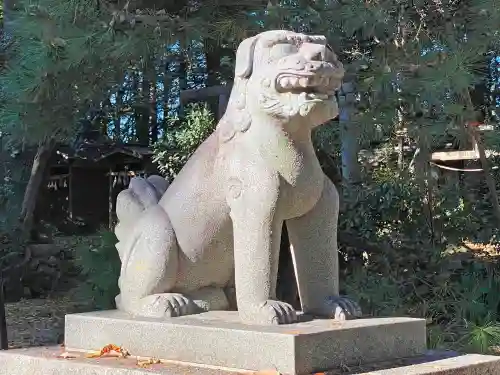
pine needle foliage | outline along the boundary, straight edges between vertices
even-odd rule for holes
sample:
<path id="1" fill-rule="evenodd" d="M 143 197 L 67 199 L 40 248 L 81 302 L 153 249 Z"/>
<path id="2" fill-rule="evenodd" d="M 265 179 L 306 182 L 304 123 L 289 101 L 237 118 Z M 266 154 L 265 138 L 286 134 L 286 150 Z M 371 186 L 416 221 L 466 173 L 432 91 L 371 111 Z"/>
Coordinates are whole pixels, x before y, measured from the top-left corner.
<path id="1" fill-rule="evenodd" d="M 188 45 L 190 41 L 206 37 L 235 44 L 247 34 L 250 21 L 246 20 L 249 10 L 258 3 L 249 1 L 241 10 L 228 4 L 224 6 L 216 2 L 196 3 L 178 7 L 178 14 L 171 14 L 152 8 L 138 9 L 126 20 L 138 18 L 137 22 L 130 21 L 126 29 L 122 23 L 110 24 L 111 15 L 98 7 L 94 0 L 23 0 L 18 2 L 9 22 L 9 31 L 16 42 L 9 51 L 9 62 L 6 72 L 0 79 L 1 95 L 6 104 L 0 111 L 0 126 L 3 130 L 28 142 L 36 142 L 49 136 L 68 137 L 75 133 L 74 125 L 79 118 L 85 117 L 89 109 L 96 108 L 110 93 L 112 89 L 122 84 L 126 73 L 132 69 L 143 69 L 149 64 L 154 64 L 156 57 L 164 55 L 167 47 L 180 41 L 181 45 Z M 155 22 L 154 28 L 147 22 L 149 18 L 158 20 L 163 17 L 164 21 Z"/>
<path id="2" fill-rule="evenodd" d="M 1 113 L 1 125 L 3 130 L 28 142 L 36 142 L 49 136 L 59 136 L 63 138 L 74 134 L 74 125 L 77 119 L 85 116 L 85 111 L 100 101 L 109 89 L 120 82 L 128 66 L 139 61 L 143 52 L 154 47 L 155 39 L 140 43 L 129 38 L 117 35 L 99 22 L 102 17 L 92 0 L 74 0 L 68 1 L 42 0 L 38 2 L 27 1 L 21 2 L 9 22 L 9 30 L 15 42 L 9 53 L 9 62 L 6 72 L 1 78 L 2 93 L 6 104 Z"/>
<path id="3" fill-rule="evenodd" d="M 206 105 L 197 104 L 189 107 L 183 120 L 179 124 L 179 119 L 174 118 L 168 119 L 169 127 L 163 138 L 154 147 L 154 156 L 153 161 L 157 164 L 160 171 L 168 180 L 173 180 L 189 158 L 201 144 L 215 129 L 216 123 L 213 115 Z"/>
<path id="4" fill-rule="evenodd" d="M 348 69 L 347 79 L 356 78 L 359 92 L 358 112 L 353 120 L 369 137 L 370 131 L 374 126 L 381 126 L 387 136 L 391 136 L 398 125 L 407 129 L 409 137 L 414 140 L 428 136 L 430 143 L 439 143 L 444 133 L 456 134 L 461 132 L 464 122 L 478 119 L 477 109 L 470 105 L 469 93 L 476 85 L 484 83 L 490 61 L 498 49 L 500 22 L 500 8 L 495 0 L 441 1 L 417 1 L 385 0 L 367 1 L 363 0 L 345 1 L 328 0 L 322 1 L 303 0 L 299 1 L 286 0 L 270 8 L 266 25 L 327 35 L 332 46 Z M 394 121 L 397 108 L 402 110 L 403 117 L 401 121 Z M 491 106 L 486 112 L 493 111 Z"/>

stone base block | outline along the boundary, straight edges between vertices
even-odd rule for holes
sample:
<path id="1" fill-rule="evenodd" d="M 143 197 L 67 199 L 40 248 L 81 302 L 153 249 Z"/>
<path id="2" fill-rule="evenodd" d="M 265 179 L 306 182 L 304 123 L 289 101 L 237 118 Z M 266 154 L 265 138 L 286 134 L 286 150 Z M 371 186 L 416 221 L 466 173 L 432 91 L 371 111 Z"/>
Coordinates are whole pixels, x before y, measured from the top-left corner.
<path id="1" fill-rule="evenodd" d="M 199 366 L 168 361 L 142 368 L 138 364 L 136 358 L 85 358 L 80 352 L 70 353 L 69 358 L 58 358 L 65 349 L 58 347 L 50 348 L 41 348 L 19 349 L 0 352 L 0 375 L 141 375 L 228 375 L 249 374 L 253 372 L 207 366 Z M 412 359 L 400 360 L 406 364 L 399 368 L 395 362 L 391 365 L 374 366 L 370 369 L 359 369 L 326 371 L 324 375 L 467 375 L 495 375 L 500 374 L 500 357 L 476 355 L 466 355 L 436 360 L 433 355 L 424 355 Z M 277 372 L 268 371 L 262 371 L 261 375 L 281 375 Z"/>
<path id="2" fill-rule="evenodd" d="M 429 352 L 424 355 L 416 357 L 403 359 L 354 368 L 347 371 L 347 375 L 495 375 L 500 374 L 500 357 L 473 354 L 465 355 L 453 354 L 455 355 L 445 355 Z M 327 375 L 346 375 L 346 371 L 329 371 Z"/>
<path id="3" fill-rule="evenodd" d="M 235 375 L 239 373 L 228 369 L 195 366 L 173 362 L 169 363 L 154 364 L 143 368 L 139 366 L 137 358 L 132 357 L 126 358 L 86 358 L 83 353 L 75 352 L 70 353 L 59 347 L 50 347 L 46 348 L 34 348 L 0 351 L 0 375 L 150 375 L 154 374 L 159 375 Z M 62 353 L 71 355 L 66 358 L 59 358 Z"/>
<path id="4" fill-rule="evenodd" d="M 426 347 L 425 321 L 421 319 L 403 318 L 389 318 L 365 319 L 341 322 L 324 319 L 309 320 L 305 317 L 297 324 L 274 326 L 246 325 L 239 321 L 237 312 L 217 311 L 166 320 L 134 318 L 118 310 L 66 315 L 65 345 L 72 350 L 96 350 L 108 344 L 123 346 L 133 355 L 207 365 L 250 370 L 275 369 L 284 374 L 304 374 L 336 368 L 379 362 L 424 354 Z"/>

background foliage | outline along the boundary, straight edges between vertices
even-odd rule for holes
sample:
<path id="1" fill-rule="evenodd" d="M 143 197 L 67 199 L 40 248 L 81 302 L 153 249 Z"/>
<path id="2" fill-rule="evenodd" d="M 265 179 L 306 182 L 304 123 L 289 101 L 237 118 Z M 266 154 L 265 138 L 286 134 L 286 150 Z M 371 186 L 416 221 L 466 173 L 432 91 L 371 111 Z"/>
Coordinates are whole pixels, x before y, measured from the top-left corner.
<path id="1" fill-rule="evenodd" d="M 254 0 L 220 1 L 181 0 L 174 2 L 157 0 L 100 2 L 85 0 L 21 0 L 8 3 L 0 53 L 0 129 L 2 136 L 1 231 L 9 233 L 16 223 L 24 189 L 30 178 L 30 158 L 23 157 L 31 144 L 37 147 L 54 140 L 73 141 L 81 130 L 79 119 L 88 119 L 92 127 L 116 142 L 134 142 L 153 146 L 160 172 L 172 180 L 196 148 L 213 130 L 216 102 L 210 98 L 194 107 L 180 106 L 179 91 L 231 82 L 235 48 L 243 38 L 264 29 L 281 28 L 326 35 L 347 69 L 345 81 L 353 87 L 352 96 L 340 91 L 341 117 L 319 129 L 313 136 L 324 167 L 332 163 L 342 171 L 339 238 L 342 254 L 343 289 L 359 299 L 368 315 L 406 315 L 427 317 L 430 347 L 450 347 L 483 352 L 494 351 L 500 344 L 499 309 L 498 240 L 500 220 L 498 202 L 498 129 L 498 97 L 500 9 L 495 0 L 439 1 L 408 1 L 391 0 L 367 1 Z M 93 245 L 75 237 L 79 255 L 76 261 L 85 281 L 80 290 L 100 308 L 113 307 L 119 265 L 114 235 L 102 231 Z M 485 162 L 464 162 L 459 168 L 479 168 L 484 171 L 462 173 L 458 182 L 429 164 L 432 152 L 451 144 L 451 149 L 471 149 L 471 121 L 489 124 L 492 130 L 477 134 L 479 148 L 490 155 Z M 12 263 L 9 259 L 22 258 L 24 245 L 8 239 L 1 250 L 0 267 Z"/>
<path id="2" fill-rule="evenodd" d="M 214 118 L 207 105 L 196 104 L 188 107 L 185 116 L 182 120 L 175 118 L 171 119 L 167 119 L 167 124 L 168 130 L 160 140 L 154 147 L 155 155 L 153 161 L 158 164 L 159 170 L 166 178 L 173 179 L 189 158 L 203 141 L 210 135 L 215 128 L 216 124 Z"/>
<path id="3" fill-rule="evenodd" d="M 75 293 L 81 298 L 86 298 L 88 303 L 92 308 L 105 310 L 116 308 L 115 302 L 114 298 L 119 294 L 118 281 L 121 265 L 119 257 L 115 247 L 117 240 L 115 234 L 105 230 L 101 230 L 90 242 L 84 238 L 76 239 L 75 244 L 75 251 L 76 257 L 74 262 L 75 266 L 79 268 L 82 281 Z"/>

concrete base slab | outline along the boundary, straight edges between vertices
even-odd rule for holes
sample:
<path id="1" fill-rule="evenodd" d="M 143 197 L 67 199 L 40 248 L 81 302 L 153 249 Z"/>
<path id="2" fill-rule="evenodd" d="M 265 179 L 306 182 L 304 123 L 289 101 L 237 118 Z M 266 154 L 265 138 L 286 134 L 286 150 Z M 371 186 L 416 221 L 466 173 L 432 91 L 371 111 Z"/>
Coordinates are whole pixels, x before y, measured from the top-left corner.
<path id="1" fill-rule="evenodd" d="M 427 353 L 426 355 L 417 357 L 404 359 L 365 366 L 355 369 L 351 369 L 346 372 L 341 370 L 328 372 L 328 375 L 496 375 L 500 374 L 500 357 L 474 354 L 445 356 L 437 356 L 433 353 Z"/>
<path id="2" fill-rule="evenodd" d="M 165 362 L 141 368 L 136 357 L 120 358 L 107 357 L 101 358 L 86 358 L 84 354 L 79 352 L 68 352 L 62 347 L 37 347 L 35 348 L 19 349 L 0 351 L 0 375 L 149 375 L 153 374 L 166 375 L 234 375 L 246 373 L 228 369 L 197 366 L 173 362 Z M 71 355 L 66 358 L 58 357 L 63 353 Z"/>
<path id="3" fill-rule="evenodd" d="M 426 347 L 425 321 L 421 319 L 403 318 L 375 318 L 340 322 L 326 319 L 309 319 L 302 317 L 302 321 L 296 324 L 276 326 L 246 325 L 239 321 L 237 312 L 225 311 L 214 311 L 197 315 L 161 320 L 132 317 L 120 311 L 103 311 L 90 313 L 66 315 L 65 345 L 72 350 L 97 350 L 108 344 L 123 346 L 133 355 L 224 367 L 250 370 L 275 369 L 281 373 L 300 374 L 322 371 L 333 368 L 377 362 L 424 354 Z"/>
<path id="4" fill-rule="evenodd" d="M 254 372 L 207 366 L 199 366 L 168 361 L 142 368 L 138 364 L 136 358 L 87 358 L 81 353 L 75 352 L 68 358 L 58 358 L 65 350 L 59 347 L 50 347 L 48 348 L 39 348 L 19 349 L 0 352 L 0 375 L 142 375 L 246 375 Z M 404 366 L 398 367 L 396 363 L 391 364 L 397 367 L 386 367 L 390 364 L 372 366 L 371 370 L 349 369 L 327 371 L 323 375 L 467 375 L 495 375 L 500 374 L 500 357 L 476 355 L 460 355 L 434 361 L 434 355 L 424 355 L 414 358 L 400 360 L 400 364 L 404 363 Z M 260 375 L 281 375 L 276 371 L 262 371 Z"/>

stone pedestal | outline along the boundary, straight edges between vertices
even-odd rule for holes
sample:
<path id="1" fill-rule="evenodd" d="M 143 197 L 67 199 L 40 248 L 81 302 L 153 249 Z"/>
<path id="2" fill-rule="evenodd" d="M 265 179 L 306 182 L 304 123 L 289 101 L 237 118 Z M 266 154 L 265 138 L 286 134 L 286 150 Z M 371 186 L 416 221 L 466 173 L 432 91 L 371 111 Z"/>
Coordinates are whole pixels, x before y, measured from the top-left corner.
<path id="1" fill-rule="evenodd" d="M 112 358 L 92 359 L 86 358 L 79 353 L 72 353 L 76 357 L 68 359 L 58 358 L 64 349 L 53 347 L 51 348 L 40 348 L 20 349 L 0 352 L 0 375 L 152 375 L 225 375 L 250 374 L 254 372 L 216 367 L 177 363 L 173 361 L 168 361 L 145 368 L 139 367 L 135 358 L 128 358 L 122 359 Z M 456 356 L 442 359 L 435 359 L 432 353 L 407 360 L 400 360 L 375 366 L 362 367 L 338 370 L 326 371 L 324 375 L 496 375 L 500 374 L 500 357 L 473 355 Z M 272 371 L 263 371 L 260 375 L 287 375 Z"/>
<path id="2" fill-rule="evenodd" d="M 263 371 L 267 374 L 298 375 L 324 372 L 329 375 L 487 375 L 500 374 L 500 357 L 426 352 L 425 323 L 424 319 L 398 318 L 377 318 L 340 322 L 331 320 L 309 319 L 303 316 L 298 324 L 275 326 L 248 325 L 240 323 L 236 312 L 212 312 L 185 317 L 159 320 L 132 317 L 118 310 L 66 315 L 65 347 L 36 348 L 0 351 L 0 375 L 145 375 L 153 373 L 160 375 L 225 375 Z M 85 358 L 85 352 L 98 350 L 109 344 L 119 345 L 130 352 L 131 356 L 124 358 Z M 146 368 L 139 367 L 138 358 L 160 358 L 162 362 Z M 59 357 L 65 351 L 65 358 Z"/>
<path id="3" fill-rule="evenodd" d="M 425 323 L 424 319 L 398 318 L 366 319 L 340 322 L 331 320 L 306 320 L 296 324 L 273 326 L 247 325 L 239 322 L 237 312 L 217 311 L 166 320 L 156 320 L 131 317 L 120 310 L 66 315 L 65 344 L 69 350 L 95 350 L 111 343 L 125 347 L 132 355 L 153 357 L 162 359 L 249 370 L 275 369 L 281 373 L 290 374 L 305 374 L 329 369 L 420 355 L 426 351 L 426 338 Z"/>

